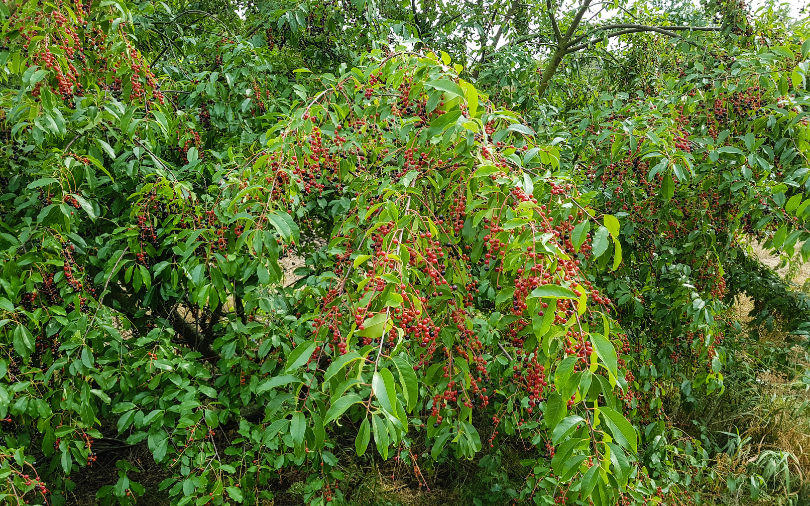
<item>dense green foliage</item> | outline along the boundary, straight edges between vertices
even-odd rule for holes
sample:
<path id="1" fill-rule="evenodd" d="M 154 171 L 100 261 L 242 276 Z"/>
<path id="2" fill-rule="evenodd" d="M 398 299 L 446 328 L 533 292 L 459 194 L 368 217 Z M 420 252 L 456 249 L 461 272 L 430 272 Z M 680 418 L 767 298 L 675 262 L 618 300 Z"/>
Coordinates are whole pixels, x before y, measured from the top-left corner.
<path id="1" fill-rule="evenodd" d="M 550 504 L 691 504 L 718 475 L 709 458 L 732 447 L 693 417 L 685 429 L 668 419 L 675 397 L 689 406 L 727 395 L 727 375 L 736 386 L 746 344 L 729 309 L 735 294 L 754 296 L 760 319 L 783 317 L 800 336 L 808 303 L 744 253 L 750 240 L 792 259 L 810 257 L 807 81 L 810 63 L 801 25 L 788 32 L 772 9 L 755 20 L 736 2 L 666 9 L 635 5 L 607 24 L 593 21 L 588 0 L 566 12 L 558 3 L 443 5 L 403 2 L 253 3 L 214 14 L 218 6 L 81 1 L 0 5 L 0 136 L 0 379 L 0 496 L 13 502 L 65 504 L 75 489 L 74 476 L 104 452 L 142 444 L 167 477 L 159 487 L 173 504 L 253 504 L 272 499 L 280 472 L 302 471 L 306 503 L 352 502 L 346 459 L 397 460 L 426 488 L 434 470 L 464 459 L 478 460 L 490 489 L 478 502 Z M 779 492 L 794 501 L 794 487 L 771 469 L 770 474 L 744 471 L 725 477 L 728 491 Z M 101 502 L 132 504 L 146 491 L 123 458 L 117 481 L 97 490 Z M 498 467 L 519 440 L 522 471 L 515 487 Z M 305 265 L 290 269 L 288 258 L 305 258 Z M 534 43 L 549 40 L 550 57 Z"/>

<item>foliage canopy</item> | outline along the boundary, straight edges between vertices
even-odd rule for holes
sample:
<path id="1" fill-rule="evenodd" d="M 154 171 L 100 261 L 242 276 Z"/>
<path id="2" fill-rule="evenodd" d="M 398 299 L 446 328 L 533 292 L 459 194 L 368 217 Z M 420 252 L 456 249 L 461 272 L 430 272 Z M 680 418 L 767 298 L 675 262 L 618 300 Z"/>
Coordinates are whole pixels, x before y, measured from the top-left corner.
<path id="1" fill-rule="evenodd" d="M 806 79 L 810 45 L 771 25 L 758 26 L 736 2 L 670 10 L 633 5 L 603 23 L 588 0 L 569 9 L 553 1 L 483 5 L 391 2 L 251 3 L 240 6 L 105 2 L 23 2 L 0 7 L 1 46 L 0 285 L 0 493 L 5 499 L 64 505 L 76 485 L 70 478 L 106 451 L 144 444 L 168 477 L 160 486 L 176 504 L 253 504 L 273 497 L 271 483 L 283 469 L 305 470 L 307 503 L 351 501 L 341 464 L 348 458 L 399 459 L 425 487 L 434 468 L 465 458 L 496 467 L 510 441 L 524 440 L 522 489 L 494 490 L 491 501 L 519 500 L 537 504 L 624 504 L 690 500 L 690 484 L 703 480 L 709 450 L 698 439 L 668 444 L 681 433 L 666 421 L 665 389 L 690 401 L 724 392 L 724 372 L 735 365 L 736 323 L 728 312 L 731 295 L 755 289 L 727 273 L 745 260 L 742 244 L 753 238 L 789 257 L 809 257 Z M 145 491 L 122 459 L 118 481 L 97 491 L 102 502 L 132 504 Z M 678 465 L 663 457 L 668 451 L 686 455 Z M 289 257 L 305 257 L 305 265 L 287 269 Z"/>

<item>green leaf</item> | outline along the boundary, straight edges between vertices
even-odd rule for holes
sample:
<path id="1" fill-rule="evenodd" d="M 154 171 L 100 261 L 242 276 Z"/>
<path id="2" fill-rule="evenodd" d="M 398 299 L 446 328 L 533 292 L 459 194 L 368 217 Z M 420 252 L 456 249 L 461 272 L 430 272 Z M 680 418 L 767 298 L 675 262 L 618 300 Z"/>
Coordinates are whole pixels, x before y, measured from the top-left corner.
<path id="1" fill-rule="evenodd" d="M 442 91 L 449 95 L 448 98 L 462 97 L 464 96 L 464 92 L 460 86 L 454 82 L 446 79 L 438 79 L 440 80 L 429 81 L 425 83 L 425 86 L 431 87 Z"/>
<path id="2" fill-rule="evenodd" d="M 515 291 L 515 287 L 506 287 L 497 294 L 495 303 L 497 307 L 503 304 L 508 301 L 511 301 Z"/>
<path id="3" fill-rule="evenodd" d="M 573 438 L 564 442 L 555 449 L 555 454 L 552 460 L 551 464 L 555 474 L 562 475 L 564 471 L 566 462 L 570 460 L 575 449 L 587 441 L 587 439 L 581 439 Z"/>
<path id="4" fill-rule="evenodd" d="M 638 440 L 636 431 L 633 427 L 622 414 L 611 408 L 606 406 L 599 407 L 600 413 L 610 428 L 618 444 L 634 453 L 638 452 L 637 451 Z"/>
<path id="5" fill-rule="evenodd" d="M 552 436 L 552 442 L 556 445 L 578 425 L 584 421 L 583 417 L 576 415 L 572 415 L 567 417 L 555 426 Z"/>
<path id="6" fill-rule="evenodd" d="M 71 194 L 76 200 L 80 206 L 87 214 L 92 221 L 95 221 L 97 216 L 96 216 L 92 205 L 80 195 L 76 194 Z"/>
<path id="7" fill-rule="evenodd" d="M 396 415 L 397 411 L 393 408 L 396 401 L 396 393 L 395 382 L 392 373 L 387 368 L 383 368 L 374 373 L 372 380 L 372 390 L 375 396 L 384 410 L 391 414 Z"/>
<path id="8" fill-rule="evenodd" d="M 385 423 L 377 414 L 372 415 L 373 430 L 375 441 L 378 451 L 383 458 L 387 460 L 388 456 L 389 436 Z"/>
<path id="9" fill-rule="evenodd" d="M 384 334 L 385 328 L 387 326 L 388 314 L 387 312 L 381 312 L 365 320 L 363 324 L 364 329 L 357 332 L 358 336 L 367 337 L 372 339 L 376 339 L 380 337 Z"/>
<path id="10" fill-rule="evenodd" d="M 356 452 L 358 456 L 362 456 L 367 449 L 368 445 L 370 441 L 370 426 L 368 418 L 364 418 L 362 422 L 355 440 L 355 446 Z"/>
<path id="11" fill-rule="evenodd" d="M 544 417 L 547 427 L 552 431 L 560 421 L 564 418 L 567 411 L 566 405 L 561 396 L 558 392 L 553 392 L 546 402 L 544 413 Z"/>
<path id="12" fill-rule="evenodd" d="M 274 388 L 296 382 L 301 382 L 301 379 L 295 376 L 287 375 L 272 377 L 260 383 L 256 390 L 256 394 L 260 395 Z"/>
<path id="13" fill-rule="evenodd" d="M 34 86 L 36 84 L 41 80 L 47 75 L 48 71 L 44 69 L 40 69 L 33 73 L 34 74 L 30 76 L 28 83 L 30 86 Z"/>
<path id="14" fill-rule="evenodd" d="M 465 100 L 466 98 L 469 114 L 471 118 L 476 116 L 479 102 L 479 96 L 477 90 L 474 85 L 471 84 L 464 81 L 460 80 L 461 86 L 464 90 Z"/>
<path id="15" fill-rule="evenodd" d="M 662 185 L 662 194 L 666 201 L 670 201 L 674 197 L 675 187 L 673 179 L 669 174 L 665 174 L 663 178 Z"/>
<path id="16" fill-rule="evenodd" d="M 560 477 L 563 482 L 567 482 L 577 473 L 582 462 L 589 457 L 586 455 L 576 455 L 566 460 L 562 468 L 561 477 Z"/>
<path id="17" fill-rule="evenodd" d="M 437 117 L 432 120 L 428 131 L 428 136 L 433 136 L 442 132 L 449 125 L 456 122 L 461 115 L 461 110 L 454 110 Z"/>
<path id="18" fill-rule="evenodd" d="M 338 418 L 350 407 L 354 404 L 362 402 L 361 397 L 355 394 L 350 394 L 341 397 L 331 405 L 327 412 L 324 421 L 325 425 Z"/>
<path id="19" fill-rule="evenodd" d="M 103 149 L 112 160 L 115 160 L 116 158 L 115 152 L 111 145 L 109 144 L 105 141 L 97 138 L 96 141 L 99 146 Z"/>
<path id="20" fill-rule="evenodd" d="M 32 351 L 34 350 L 34 339 L 32 335 L 25 325 L 17 325 L 13 333 L 13 345 L 15 350 L 23 359 L 27 359 Z"/>
<path id="21" fill-rule="evenodd" d="M 597 333 L 590 333 L 590 339 L 594 349 L 594 350 L 599 358 L 610 372 L 614 378 L 618 376 L 618 362 L 617 353 L 613 345 L 609 339 Z"/>
<path id="22" fill-rule="evenodd" d="M 152 110 L 156 120 L 160 126 L 164 133 L 168 134 L 169 128 L 168 123 L 166 117 L 162 112 L 157 110 Z"/>
<path id="23" fill-rule="evenodd" d="M 357 267 L 366 261 L 371 258 L 371 255 L 358 255 L 355 259 L 353 263 L 353 267 L 356 269 Z"/>
<path id="24" fill-rule="evenodd" d="M 620 228 L 620 223 L 618 219 L 612 215 L 606 214 L 604 217 L 604 225 L 608 230 L 611 236 L 617 239 L 619 234 Z"/>
<path id="25" fill-rule="evenodd" d="M 590 231 L 590 220 L 586 219 L 586 220 L 580 223 L 576 226 L 572 232 L 571 236 L 571 240 L 574 246 L 575 251 L 579 252 L 579 250 L 582 245 L 586 241 L 588 232 Z"/>
<path id="26" fill-rule="evenodd" d="M 315 437 L 314 446 L 313 450 L 318 450 L 323 447 L 326 435 L 325 429 L 322 417 L 320 415 L 316 410 L 312 410 L 310 414 L 312 422 L 313 422 L 312 431 Z"/>
<path id="27" fill-rule="evenodd" d="M 313 341 L 306 341 L 300 344 L 290 353 L 285 370 L 287 372 L 298 368 L 308 362 L 316 346 Z"/>
<path id="28" fill-rule="evenodd" d="M 33 189 L 52 184 L 60 182 L 56 178 L 47 177 L 38 179 L 27 185 L 27 189 Z"/>
<path id="29" fill-rule="evenodd" d="M 64 450 L 62 450 L 61 461 L 62 469 L 66 475 L 70 473 L 72 466 L 72 461 L 69 450 L 67 448 Z"/>
<path id="30" fill-rule="evenodd" d="M 363 358 L 356 351 L 351 351 L 341 356 L 329 365 L 324 375 L 323 381 L 324 385 L 333 377 L 337 374 L 349 363 Z"/>
<path id="31" fill-rule="evenodd" d="M 744 154 L 741 150 L 735 147 L 731 146 L 723 146 L 717 149 L 719 153 L 740 154 Z"/>
<path id="32" fill-rule="evenodd" d="M 577 299 L 578 297 L 571 289 L 557 285 L 548 284 L 550 285 L 543 285 L 536 288 L 531 292 L 528 298 L 543 298 L 566 299 Z"/>
<path id="33" fill-rule="evenodd" d="M 292 230 L 287 221 L 277 212 L 273 211 L 268 213 L 267 218 L 273 225 L 284 241 L 287 242 L 292 239 Z"/>
<path id="34" fill-rule="evenodd" d="M 536 133 L 532 129 L 522 124 L 516 123 L 511 125 L 506 129 L 509 131 L 513 131 L 527 136 L 534 137 Z"/>
<path id="35" fill-rule="evenodd" d="M 612 269 L 614 271 L 618 268 L 622 261 L 622 250 L 621 243 L 619 239 L 614 237 L 613 240 L 615 246 L 614 261 Z"/>
<path id="36" fill-rule="evenodd" d="M 150 449 L 152 449 L 154 459 L 156 463 L 160 463 L 164 459 L 167 452 L 168 446 L 168 436 L 165 432 L 161 431 L 162 432 L 156 435 L 153 440 L 152 440 L 150 435 L 150 441 L 154 442 L 154 447 Z"/>
<path id="37" fill-rule="evenodd" d="M 231 499 L 239 503 L 243 503 L 243 494 L 241 489 L 234 486 L 229 486 L 225 488 Z"/>
<path id="38" fill-rule="evenodd" d="M 614 465 L 615 473 L 614 473 L 621 487 L 627 484 L 632 469 L 630 464 L 625 455 L 625 452 L 618 446 L 612 443 L 606 443 L 610 449 L 611 457 L 611 461 Z"/>
<path id="39" fill-rule="evenodd" d="M 808 39 L 802 44 L 801 49 L 802 58 L 806 58 L 808 54 L 809 52 L 810 54 L 810 39 Z"/>
<path id="40" fill-rule="evenodd" d="M 791 212 L 798 207 L 802 200 L 803 194 L 800 193 L 793 196 L 789 199 L 785 205 L 785 211 L 789 213 L 793 213 Z"/>
<path id="41" fill-rule="evenodd" d="M 434 460 L 437 460 L 439 455 L 447 441 L 454 433 L 447 431 L 440 436 L 436 439 L 433 446 L 431 450 L 431 455 Z"/>
<path id="42" fill-rule="evenodd" d="M 15 311 L 15 307 L 13 303 L 11 303 L 8 299 L 1 297 L 0 298 L 0 309 L 4 310 L 8 312 L 13 312 Z"/>
<path id="43" fill-rule="evenodd" d="M 399 373 L 403 393 L 406 401 L 407 409 L 410 413 L 415 408 L 418 397 L 418 380 L 413 368 L 409 362 L 401 355 L 393 359 Z"/>
<path id="44" fill-rule="evenodd" d="M 610 234 L 608 229 L 604 226 L 600 226 L 595 235 L 593 239 L 592 245 L 594 258 L 597 258 L 601 256 L 606 252 L 610 242 L 609 239 Z"/>
<path id="45" fill-rule="evenodd" d="M 589 497 L 591 493 L 597 484 L 597 480 L 599 479 L 598 472 L 600 469 L 600 465 L 593 465 L 585 474 L 582 479 L 581 484 L 580 492 L 583 499 Z"/>
<path id="46" fill-rule="evenodd" d="M 306 430 L 306 419 L 303 413 L 297 410 L 292 417 L 290 428 L 290 434 L 296 446 L 300 446 L 303 442 Z"/>

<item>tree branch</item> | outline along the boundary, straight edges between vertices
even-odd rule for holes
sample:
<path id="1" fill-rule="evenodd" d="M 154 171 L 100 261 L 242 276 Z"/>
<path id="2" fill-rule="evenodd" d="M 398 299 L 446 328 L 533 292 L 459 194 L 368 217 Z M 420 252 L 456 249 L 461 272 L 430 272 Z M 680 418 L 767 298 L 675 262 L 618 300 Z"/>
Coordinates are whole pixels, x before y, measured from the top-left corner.
<path id="1" fill-rule="evenodd" d="M 590 5 L 592 0 L 584 0 L 583 4 L 566 32 L 561 43 L 567 46 L 571 37 L 575 32 L 584 15 L 587 11 Z"/>
<path id="2" fill-rule="evenodd" d="M 151 22 L 155 24 L 172 24 L 176 22 L 180 17 L 190 14 L 196 14 L 205 16 L 210 18 L 218 22 L 231 37 L 235 38 L 235 36 L 230 30 L 227 24 L 220 19 L 216 16 L 210 13 L 200 10 L 190 9 L 180 13 L 173 18 L 169 21 L 156 21 L 152 20 Z"/>
<path id="3" fill-rule="evenodd" d="M 501 37 L 505 26 L 510 21 L 513 16 L 519 5 L 517 2 L 514 2 L 499 25 L 499 28 L 494 37 L 492 42 L 491 47 L 496 48 L 499 41 Z M 481 56 L 479 60 L 479 63 L 483 62 L 486 58 L 488 45 L 481 48 Z M 494 21 L 495 14 L 493 14 L 493 19 Z"/>
<path id="4" fill-rule="evenodd" d="M 674 38 L 679 38 L 696 47 L 700 47 L 700 45 L 694 42 L 684 38 L 680 35 L 667 29 L 652 26 L 636 25 L 636 28 L 629 28 L 608 34 L 607 37 L 611 38 L 627 34 L 649 32 L 659 33 Z M 570 54 L 577 51 L 584 49 L 603 40 L 603 38 L 596 38 L 587 42 L 575 46 L 571 46 L 566 49 L 566 54 Z M 720 31 L 718 29 L 710 31 Z M 701 30 L 705 32 L 710 30 Z"/>
<path id="5" fill-rule="evenodd" d="M 559 44 L 562 40 L 562 35 L 555 17 L 553 10 L 552 0 L 546 0 L 547 9 L 547 13 L 551 23 L 554 33 L 556 39 Z"/>
<path id="6" fill-rule="evenodd" d="M 720 31 L 721 27 L 705 27 L 683 26 L 655 26 L 635 24 L 611 24 L 595 28 L 589 32 L 571 40 L 571 44 L 578 44 L 592 35 L 593 33 L 606 30 L 623 29 L 635 29 L 637 32 L 625 32 L 628 33 L 637 33 L 640 31 L 657 31 L 666 35 L 673 36 L 665 32 L 692 31 Z M 664 30 L 664 33 L 658 30 Z"/>
<path id="7" fill-rule="evenodd" d="M 422 33 L 419 20 L 418 14 L 415 3 L 415 0 L 411 0 L 411 8 L 414 20 L 414 24 L 416 28 L 419 39 L 422 39 Z"/>
<path id="8" fill-rule="evenodd" d="M 457 19 L 462 16 L 462 14 L 458 14 L 456 15 L 451 17 L 441 22 L 434 27 L 433 26 L 430 30 L 430 34 L 431 33 L 443 27 L 449 23 Z"/>

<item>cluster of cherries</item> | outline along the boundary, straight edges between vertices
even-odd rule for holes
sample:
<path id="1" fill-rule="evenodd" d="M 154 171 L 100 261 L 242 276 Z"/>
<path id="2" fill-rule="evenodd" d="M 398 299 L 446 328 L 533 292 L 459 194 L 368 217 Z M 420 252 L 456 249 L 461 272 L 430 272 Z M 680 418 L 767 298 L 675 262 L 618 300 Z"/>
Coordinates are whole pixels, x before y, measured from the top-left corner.
<path id="1" fill-rule="evenodd" d="M 76 291 L 81 291 L 82 287 L 82 283 L 74 274 L 74 268 L 78 272 L 80 276 L 82 275 L 83 267 L 77 263 L 73 255 L 75 251 L 75 247 L 72 243 L 62 242 L 64 261 L 63 272 L 69 287 Z"/>
<path id="2" fill-rule="evenodd" d="M 78 201 L 74 196 L 70 195 L 65 195 L 63 199 L 64 202 L 70 206 L 76 209 L 80 209 L 80 205 Z"/>
<path id="3" fill-rule="evenodd" d="M 190 128 L 189 132 L 193 138 L 185 140 L 182 147 L 178 147 L 178 151 L 182 164 L 189 164 L 188 155 L 189 148 L 193 146 L 197 148 L 198 158 L 201 162 L 204 160 L 204 152 L 202 148 L 202 143 L 200 135 L 196 130 Z"/>
<path id="4" fill-rule="evenodd" d="M 97 453 L 92 451 L 92 445 L 94 441 L 92 437 L 85 435 L 85 446 L 89 451 L 86 465 L 91 468 L 96 461 L 98 457 Z"/>
<path id="5" fill-rule="evenodd" d="M 45 369 L 47 365 L 43 359 L 47 351 L 51 351 L 51 356 L 55 358 L 61 345 L 59 333 L 56 333 L 49 342 L 44 334 L 39 334 L 36 339 L 35 345 L 35 349 L 31 357 L 32 363 L 39 364 L 42 369 Z"/>
<path id="6" fill-rule="evenodd" d="M 131 72 L 130 78 L 132 86 L 131 100 L 146 99 L 146 86 L 153 90 L 153 99 L 163 104 L 164 98 L 157 85 L 155 77 L 148 65 L 126 37 L 123 31 L 117 32 L 126 42 L 126 51 L 110 61 L 114 46 L 99 26 L 95 26 L 88 20 L 90 4 L 85 4 L 80 0 L 74 0 L 72 8 L 61 0 L 45 9 L 33 3 L 30 7 L 23 3 L 9 19 L 9 26 L 19 32 L 23 54 L 32 58 L 30 63 L 50 71 L 50 78 L 36 83 L 31 95 L 37 100 L 46 86 L 70 107 L 74 106 L 73 99 L 84 95 L 81 75 L 98 75 L 97 86 L 107 90 L 107 78 L 118 79 L 122 64 L 129 65 Z M 29 27 L 47 27 L 45 34 L 40 30 L 29 29 Z M 64 66 L 60 61 L 60 57 L 64 58 Z"/>

